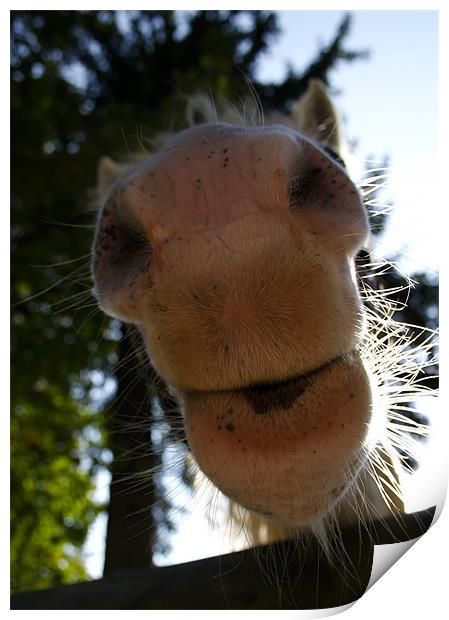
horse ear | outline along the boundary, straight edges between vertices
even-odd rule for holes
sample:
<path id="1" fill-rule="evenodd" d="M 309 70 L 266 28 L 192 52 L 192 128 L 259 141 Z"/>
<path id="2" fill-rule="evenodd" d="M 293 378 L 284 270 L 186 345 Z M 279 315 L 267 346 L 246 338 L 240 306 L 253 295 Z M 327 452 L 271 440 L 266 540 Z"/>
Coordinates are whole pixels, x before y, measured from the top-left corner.
<path id="1" fill-rule="evenodd" d="M 122 166 L 107 156 L 102 156 L 98 162 L 97 171 L 97 190 L 100 197 L 104 197 L 117 179 L 123 175 L 123 166 Z"/>
<path id="2" fill-rule="evenodd" d="M 294 106 L 291 113 L 291 118 L 296 129 L 305 135 L 311 137 L 317 141 L 339 152 L 341 148 L 341 138 L 340 121 L 336 110 L 323 83 L 320 80 L 314 79 L 309 81 L 307 90 Z"/>

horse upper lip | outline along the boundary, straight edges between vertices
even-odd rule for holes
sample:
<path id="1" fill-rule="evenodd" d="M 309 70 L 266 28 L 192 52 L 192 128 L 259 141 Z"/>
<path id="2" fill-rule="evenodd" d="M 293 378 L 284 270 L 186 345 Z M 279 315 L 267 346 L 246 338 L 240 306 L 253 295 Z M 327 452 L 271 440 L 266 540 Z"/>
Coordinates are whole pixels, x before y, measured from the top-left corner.
<path id="1" fill-rule="evenodd" d="M 249 391 L 261 393 L 281 389 L 295 382 L 303 382 L 305 388 L 314 376 L 319 374 L 333 365 L 350 357 L 358 355 L 358 350 L 352 350 L 345 353 L 340 354 L 316 367 L 305 372 L 287 377 L 283 379 L 279 379 L 260 382 L 253 382 L 237 387 L 209 390 L 192 390 L 192 392 L 216 393 L 233 392 L 242 392 Z"/>
<path id="2" fill-rule="evenodd" d="M 284 379 L 272 381 L 252 383 L 237 389 L 237 391 L 249 389 L 257 389 L 261 390 L 265 389 L 267 390 L 285 387 L 287 385 L 296 381 L 308 381 L 315 375 L 320 373 L 336 363 L 344 360 L 351 355 L 356 354 L 356 351 L 349 351 L 349 352 L 335 356 L 335 357 L 312 369 L 300 374 L 290 376 Z"/>

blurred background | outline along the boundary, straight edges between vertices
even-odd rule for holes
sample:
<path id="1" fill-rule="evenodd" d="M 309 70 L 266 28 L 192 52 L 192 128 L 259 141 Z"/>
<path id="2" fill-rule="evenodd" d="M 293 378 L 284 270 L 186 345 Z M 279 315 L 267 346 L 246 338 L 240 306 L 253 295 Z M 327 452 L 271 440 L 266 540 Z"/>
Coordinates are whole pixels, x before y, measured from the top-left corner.
<path id="1" fill-rule="evenodd" d="M 328 86 L 342 115 L 346 136 L 358 163 L 353 169 L 360 182 L 377 176 L 367 207 L 373 214 L 374 252 L 391 260 L 395 267 L 371 280 L 372 287 L 404 286 L 406 273 L 416 283 L 410 292 L 398 292 L 397 298 L 409 304 L 397 317 L 414 325 L 436 328 L 438 311 L 438 259 L 434 231 L 438 226 L 437 197 L 437 12 L 418 11 L 278 11 L 13 11 L 11 15 L 11 248 L 12 333 L 11 502 L 11 574 L 13 590 L 34 589 L 93 578 L 122 569 L 185 561 L 227 550 L 223 535 L 208 531 L 199 500 L 194 498 L 185 461 L 186 445 L 162 413 L 176 407 L 152 371 L 138 355 L 138 334 L 99 313 L 92 297 L 89 264 L 96 209 L 94 192 L 98 159 L 106 154 L 120 160 L 130 153 L 151 150 L 151 134 L 183 127 L 186 95 L 200 91 L 239 106 L 256 92 L 265 110 L 287 111 L 306 88 L 309 78 L 319 78 Z M 426 369 L 425 385 L 436 388 L 433 367 Z M 417 421 L 432 415 L 432 405 L 426 410 L 409 414 Z M 358 265 L 365 270 L 368 256 L 361 252 Z M 392 215 L 384 214 L 385 206 L 394 205 Z"/>

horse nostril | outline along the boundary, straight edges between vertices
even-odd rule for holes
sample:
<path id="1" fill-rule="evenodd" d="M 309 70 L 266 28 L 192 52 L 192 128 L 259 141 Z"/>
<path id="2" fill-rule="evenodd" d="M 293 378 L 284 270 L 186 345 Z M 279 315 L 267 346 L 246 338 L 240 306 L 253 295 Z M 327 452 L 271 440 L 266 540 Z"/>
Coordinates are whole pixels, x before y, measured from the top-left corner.
<path id="1" fill-rule="evenodd" d="M 296 177 L 289 182 L 288 189 L 289 202 L 291 207 L 297 207 L 301 205 L 307 198 L 311 192 L 311 185 L 309 177 L 302 178 L 300 177 Z"/>
<path id="2" fill-rule="evenodd" d="M 357 252 L 369 232 L 367 214 L 357 189 L 346 173 L 343 160 L 331 148 L 314 145 L 302 139 L 300 153 L 290 170 L 290 179 L 287 186 L 289 207 L 298 225 L 307 228 L 341 248 L 350 253 Z"/>
<path id="3" fill-rule="evenodd" d="M 119 211 L 116 198 L 112 196 L 101 212 L 93 249 L 93 273 L 96 290 L 100 296 L 122 290 L 125 284 L 129 288 L 135 281 L 139 275 L 150 267 L 152 255 L 152 249 L 147 235 L 141 224 L 121 208 Z"/>
<path id="4" fill-rule="evenodd" d="M 323 183 L 324 176 L 322 167 L 314 167 L 304 172 L 300 175 L 296 175 L 289 181 L 288 188 L 289 205 L 294 208 L 300 207 L 312 199 L 315 192 Z"/>

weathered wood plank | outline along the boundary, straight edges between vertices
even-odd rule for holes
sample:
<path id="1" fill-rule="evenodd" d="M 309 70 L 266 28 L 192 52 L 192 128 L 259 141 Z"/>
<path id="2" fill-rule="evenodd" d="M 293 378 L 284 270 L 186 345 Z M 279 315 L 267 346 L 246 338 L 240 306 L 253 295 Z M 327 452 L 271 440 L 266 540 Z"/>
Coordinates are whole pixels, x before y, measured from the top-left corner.
<path id="1" fill-rule="evenodd" d="M 221 556 L 173 566 L 117 573 L 99 580 L 43 590 L 18 593 L 11 597 L 11 609 L 309 609 L 333 607 L 353 602 L 364 593 L 370 578 L 374 544 L 387 544 L 414 539 L 426 532 L 432 521 L 435 508 L 374 523 L 369 532 L 349 528 L 341 532 L 347 555 L 346 561 L 329 564 L 314 538 L 306 537 Z"/>

